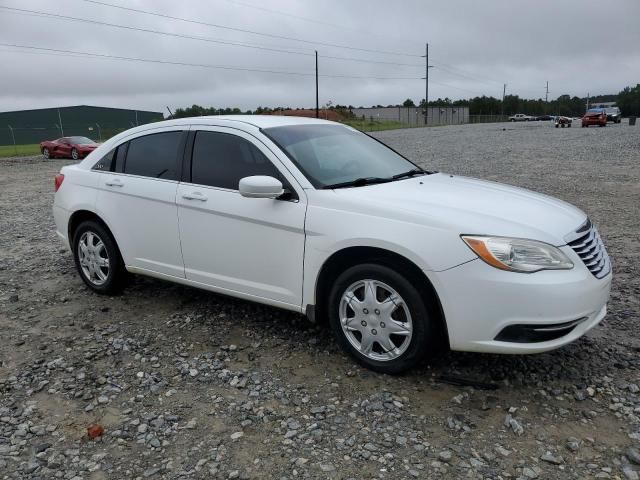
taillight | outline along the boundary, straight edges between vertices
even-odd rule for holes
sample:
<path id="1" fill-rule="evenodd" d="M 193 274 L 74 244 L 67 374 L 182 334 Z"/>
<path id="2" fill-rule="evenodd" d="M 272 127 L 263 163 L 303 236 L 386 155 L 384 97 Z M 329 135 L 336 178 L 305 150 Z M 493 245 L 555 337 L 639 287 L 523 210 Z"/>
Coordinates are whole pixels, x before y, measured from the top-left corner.
<path id="1" fill-rule="evenodd" d="M 64 174 L 58 173 L 60 174 L 56 174 L 54 178 L 54 192 L 57 192 L 61 186 L 64 180 Z"/>

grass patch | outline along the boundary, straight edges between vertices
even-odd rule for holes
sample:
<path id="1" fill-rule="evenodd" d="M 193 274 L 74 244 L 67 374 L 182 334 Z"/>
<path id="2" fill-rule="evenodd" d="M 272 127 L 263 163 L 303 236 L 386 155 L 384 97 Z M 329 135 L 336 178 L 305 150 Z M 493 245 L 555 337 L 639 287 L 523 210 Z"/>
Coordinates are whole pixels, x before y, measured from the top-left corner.
<path id="1" fill-rule="evenodd" d="M 18 156 L 32 156 L 40 154 L 40 149 L 39 144 L 27 144 L 25 145 L 10 145 L 0 146 L 0 158 Z"/>
<path id="2" fill-rule="evenodd" d="M 367 120 L 355 119 L 353 120 L 346 120 L 342 122 L 348 125 L 361 131 L 367 132 L 376 131 L 398 129 L 410 128 L 412 126 L 395 121 L 388 120 L 382 121 L 373 121 Z"/>

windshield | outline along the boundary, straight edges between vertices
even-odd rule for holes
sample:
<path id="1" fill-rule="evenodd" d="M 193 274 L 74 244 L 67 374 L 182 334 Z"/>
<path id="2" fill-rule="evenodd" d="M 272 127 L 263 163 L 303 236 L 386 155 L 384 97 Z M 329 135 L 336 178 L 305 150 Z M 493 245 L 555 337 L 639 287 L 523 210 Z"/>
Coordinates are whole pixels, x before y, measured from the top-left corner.
<path id="1" fill-rule="evenodd" d="M 604 110 L 601 108 L 594 108 L 587 110 L 587 113 L 602 113 Z"/>
<path id="2" fill-rule="evenodd" d="M 72 136 L 74 137 L 69 137 L 69 141 L 74 144 L 81 145 L 93 145 L 97 143 L 87 137 L 79 136 Z"/>
<path id="3" fill-rule="evenodd" d="M 309 125 L 294 125 L 262 129 L 264 133 L 282 149 L 316 188 L 322 188 L 338 184 L 342 184 L 364 179 L 391 179 L 395 176 L 414 170 L 418 167 L 382 143 L 362 133 L 340 125 L 326 125 L 313 124 Z"/>

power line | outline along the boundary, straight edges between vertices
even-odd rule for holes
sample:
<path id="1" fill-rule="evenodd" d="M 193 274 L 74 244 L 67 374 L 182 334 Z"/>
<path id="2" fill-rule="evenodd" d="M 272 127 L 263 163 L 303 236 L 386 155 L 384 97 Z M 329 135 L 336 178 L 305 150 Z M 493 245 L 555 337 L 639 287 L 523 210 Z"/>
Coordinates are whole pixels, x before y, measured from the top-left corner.
<path id="1" fill-rule="evenodd" d="M 491 82 L 485 81 L 478 78 L 463 74 L 458 73 L 453 71 L 449 69 L 436 64 L 434 67 L 437 69 L 449 74 L 477 82 L 483 83 L 488 85 L 492 83 Z"/>
<path id="2" fill-rule="evenodd" d="M 334 48 L 338 48 L 373 53 L 412 57 L 420 57 L 420 55 L 408 54 L 408 53 L 361 48 L 348 45 L 338 44 L 302 39 L 280 35 L 254 31 L 191 19 L 182 17 L 178 17 L 160 13 L 113 4 L 97 0 L 82 0 L 90 3 L 148 15 L 211 27 L 223 29 L 231 31 L 246 33 L 267 37 L 299 42 L 314 45 L 320 45 Z"/>
<path id="3" fill-rule="evenodd" d="M 0 8 L 12 11 L 12 13 L 29 14 L 33 15 L 58 18 L 63 20 L 94 24 L 97 25 L 128 30 L 186 39 L 239 47 L 297 55 L 313 57 L 316 54 L 309 52 L 300 52 L 264 46 L 260 46 L 244 43 L 183 34 L 117 24 L 95 20 L 58 14 L 47 12 L 36 11 L 4 6 L 0 6 Z M 381 61 L 350 57 L 320 55 L 321 58 L 343 61 L 352 61 L 364 63 L 382 64 L 387 65 L 421 67 L 421 65 L 396 62 Z"/>
<path id="4" fill-rule="evenodd" d="M 228 2 L 236 5 L 255 9 L 273 14 L 287 17 L 305 21 L 322 25 L 328 26 L 333 28 L 355 30 L 348 26 L 334 24 L 320 20 L 314 19 L 313 18 L 300 16 L 276 10 L 270 9 L 260 6 L 235 0 L 225 0 Z"/>
<path id="5" fill-rule="evenodd" d="M 502 85 L 504 83 L 497 80 L 489 77 L 478 75 L 474 73 L 467 70 L 444 63 L 435 61 L 436 67 L 443 70 L 447 70 L 451 73 L 473 79 L 473 80 L 480 81 L 484 80 Z M 455 71 L 459 72 L 463 72 L 463 74 L 455 73 Z"/>
<path id="6" fill-rule="evenodd" d="M 45 53 L 48 52 L 58 55 L 64 54 L 72 56 L 84 56 L 103 59 L 110 59 L 126 61 L 150 63 L 203 68 L 264 73 L 303 76 L 314 76 L 316 73 L 284 71 L 224 65 L 205 64 L 184 62 L 136 57 L 130 57 L 99 53 L 59 49 L 29 45 L 25 45 L 4 43 L 0 43 L 0 46 L 41 51 Z M 418 80 L 418 77 L 387 77 L 344 75 L 321 74 L 320 77 L 329 78 L 358 79 L 391 80 Z"/>

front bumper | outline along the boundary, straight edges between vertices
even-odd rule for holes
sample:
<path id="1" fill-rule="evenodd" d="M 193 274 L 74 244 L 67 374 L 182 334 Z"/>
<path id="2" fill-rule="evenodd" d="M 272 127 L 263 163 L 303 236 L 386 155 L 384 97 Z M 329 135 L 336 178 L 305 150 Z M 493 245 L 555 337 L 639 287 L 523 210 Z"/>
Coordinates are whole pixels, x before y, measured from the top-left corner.
<path id="1" fill-rule="evenodd" d="M 432 281 L 440 299 L 447 324 L 450 346 L 453 350 L 494 353 L 522 354 L 543 352 L 557 348 L 574 341 L 596 325 L 604 318 L 611 285 L 611 273 L 601 279 L 595 278 L 568 246 L 563 249 L 576 264 L 572 270 L 542 271 L 530 274 L 501 271 L 490 266 L 478 259 L 434 275 Z M 512 342 L 495 340 L 508 326 L 553 326 L 577 320 L 581 321 L 565 335 L 548 341 L 536 342 Z"/>
<path id="2" fill-rule="evenodd" d="M 78 152 L 80 157 L 83 158 L 84 158 L 94 151 L 96 149 L 79 149 Z"/>

